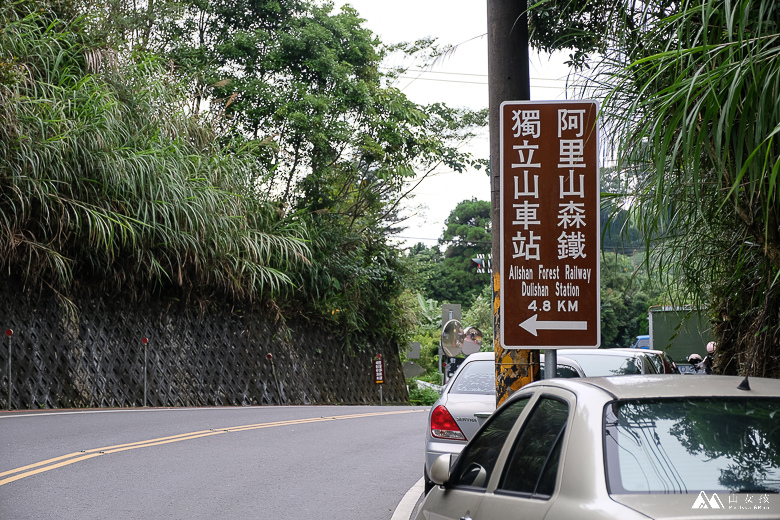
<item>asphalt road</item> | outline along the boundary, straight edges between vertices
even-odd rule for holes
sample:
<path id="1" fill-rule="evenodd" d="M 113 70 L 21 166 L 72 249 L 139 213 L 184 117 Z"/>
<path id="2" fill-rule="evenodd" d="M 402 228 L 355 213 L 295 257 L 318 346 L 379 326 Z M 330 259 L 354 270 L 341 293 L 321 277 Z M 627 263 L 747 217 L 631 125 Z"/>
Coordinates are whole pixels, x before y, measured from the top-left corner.
<path id="1" fill-rule="evenodd" d="M 295 519 L 389 520 L 400 501 L 422 476 L 424 431 L 427 415 L 425 407 L 330 406 L 326 407 L 270 407 L 0 412 L 0 520 L 178 519 Z"/>

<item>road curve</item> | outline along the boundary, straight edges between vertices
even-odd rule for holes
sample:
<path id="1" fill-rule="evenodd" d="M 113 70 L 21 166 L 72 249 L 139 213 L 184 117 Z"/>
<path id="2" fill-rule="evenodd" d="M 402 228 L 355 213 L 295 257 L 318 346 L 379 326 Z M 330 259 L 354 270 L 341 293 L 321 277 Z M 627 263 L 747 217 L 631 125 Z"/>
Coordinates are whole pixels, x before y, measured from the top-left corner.
<path id="1" fill-rule="evenodd" d="M 286 518 L 389 519 L 409 488 L 418 481 L 422 455 L 422 441 L 427 409 L 423 407 L 267 407 L 6 412 L 0 414 L 0 519 L 170 518 Z"/>

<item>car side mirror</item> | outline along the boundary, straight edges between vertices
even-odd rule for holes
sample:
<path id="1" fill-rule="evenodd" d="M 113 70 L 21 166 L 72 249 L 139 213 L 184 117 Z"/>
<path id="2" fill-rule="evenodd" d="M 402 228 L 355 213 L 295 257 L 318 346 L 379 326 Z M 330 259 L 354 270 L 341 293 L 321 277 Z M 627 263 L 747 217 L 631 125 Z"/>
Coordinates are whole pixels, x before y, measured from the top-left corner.
<path id="1" fill-rule="evenodd" d="M 451 454 L 441 454 L 434 462 L 431 468 L 430 478 L 433 483 L 437 485 L 444 485 L 449 482 L 450 476 Z"/>

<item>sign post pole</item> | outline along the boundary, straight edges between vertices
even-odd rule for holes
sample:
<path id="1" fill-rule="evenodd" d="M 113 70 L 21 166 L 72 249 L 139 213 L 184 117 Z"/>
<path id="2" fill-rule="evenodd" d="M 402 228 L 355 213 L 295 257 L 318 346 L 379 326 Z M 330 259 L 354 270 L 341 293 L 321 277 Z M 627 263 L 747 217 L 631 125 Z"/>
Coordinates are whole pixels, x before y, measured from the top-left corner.
<path id="1" fill-rule="evenodd" d="M 381 354 L 377 353 L 374 362 L 374 367 L 375 383 L 379 386 L 380 406 L 383 406 L 383 387 L 385 370 L 385 366 L 384 361 Z"/>
<path id="2" fill-rule="evenodd" d="M 8 383 L 8 394 L 7 409 L 11 411 L 12 391 L 13 388 L 12 383 L 12 351 L 11 338 L 13 334 L 13 329 L 7 329 L 6 334 L 8 341 L 8 365 L 7 369 Z"/>
<path id="3" fill-rule="evenodd" d="M 144 388 L 143 407 L 147 407 L 147 390 L 148 384 L 147 377 L 147 350 L 148 338 L 144 337 L 141 339 L 144 349 Z"/>

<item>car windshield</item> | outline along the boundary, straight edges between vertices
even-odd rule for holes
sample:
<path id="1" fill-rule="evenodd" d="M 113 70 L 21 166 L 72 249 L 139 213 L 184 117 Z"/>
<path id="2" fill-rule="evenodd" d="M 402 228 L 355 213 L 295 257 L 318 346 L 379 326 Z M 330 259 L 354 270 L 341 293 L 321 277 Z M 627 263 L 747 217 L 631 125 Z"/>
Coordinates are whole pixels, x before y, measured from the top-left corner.
<path id="1" fill-rule="evenodd" d="M 449 390 L 449 393 L 458 394 L 495 394 L 495 362 L 488 360 L 482 360 L 464 364 Z"/>
<path id="2" fill-rule="evenodd" d="M 639 365 L 641 361 L 633 356 L 609 355 L 590 354 L 576 355 L 566 355 L 572 358 L 582 367 L 585 376 L 591 377 L 636 374 L 640 374 L 641 370 Z"/>
<path id="3" fill-rule="evenodd" d="M 605 444 L 609 487 L 612 494 L 657 493 L 694 493 L 720 491 L 736 493 L 780 493 L 780 399 L 714 398 L 626 401 L 611 403 L 605 410 L 606 439 Z"/>

